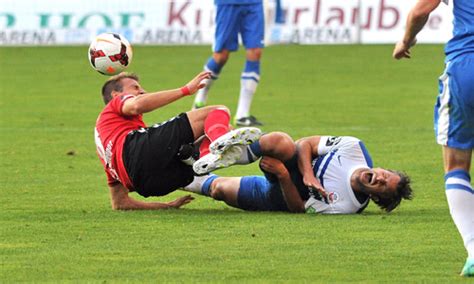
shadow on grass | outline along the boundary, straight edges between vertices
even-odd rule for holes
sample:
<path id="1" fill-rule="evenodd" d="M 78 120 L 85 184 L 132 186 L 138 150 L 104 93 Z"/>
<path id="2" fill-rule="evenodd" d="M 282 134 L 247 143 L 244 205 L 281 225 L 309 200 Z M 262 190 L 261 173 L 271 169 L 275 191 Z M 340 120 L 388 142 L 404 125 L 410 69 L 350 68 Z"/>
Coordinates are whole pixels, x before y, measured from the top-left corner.
<path id="1" fill-rule="evenodd" d="M 380 218 L 384 219 L 386 218 L 390 219 L 411 218 L 415 217 L 418 218 L 431 218 L 434 216 L 439 216 L 439 208 L 424 208 L 420 209 L 414 208 L 406 208 L 387 213 L 381 210 L 376 209 L 368 210 L 360 214 L 338 214 L 334 215 L 322 214 L 299 214 L 287 212 L 275 211 L 248 211 L 232 208 L 195 208 L 173 209 L 161 211 L 134 211 L 139 214 L 163 215 L 161 214 L 182 216 L 187 215 L 204 217 L 209 216 L 241 217 L 248 216 L 267 216 L 265 217 L 275 216 L 289 218 L 358 218 Z"/>

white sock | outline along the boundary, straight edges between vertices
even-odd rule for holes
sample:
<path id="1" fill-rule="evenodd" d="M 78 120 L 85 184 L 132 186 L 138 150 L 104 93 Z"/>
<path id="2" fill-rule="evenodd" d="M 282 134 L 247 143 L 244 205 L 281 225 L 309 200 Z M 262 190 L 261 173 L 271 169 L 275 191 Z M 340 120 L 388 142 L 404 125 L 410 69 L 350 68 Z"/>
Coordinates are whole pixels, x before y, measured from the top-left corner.
<path id="1" fill-rule="evenodd" d="M 240 164 L 243 165 L 252 163 L 258 159 L 260 158 L 253 153 L 249 145 L 236 145 L 233 147 L 237 147 L 241 148 L 241 155 L 239 159 L 237 160 L 236 164 Z"/>
<path id="2" fill-rule="evenodd" d="M 236 118 L 248 117 L 250 114 L 250 109 L 253 97 L 256 91 L 258 84 L 258 82 L 254 79 L 243 76 L 247 73 L 242 73 L 241 82 L 241 87 L 239 99 L 238 106 L 236 113 Z M 256 74 L 252 76 L 259 76 Z"/>
<path id="3" fill-rule="evenodd" d="M 446 194 L 451 216 L 461 235 L 468 254 L 468 258 L 474 258 L 474 191 L 470 183 L 469 173 L 460 170 L 456 170 L 447 173 L 445 182 L 446 188 Z"/>
<path id="4" fill-rule="evenodd" d="M 208 95 L 209 90 L 215 80 L 215 79 L 210 78 L 212 79 L 206 79 L 202 81 L 205 81 L 206 85 L 204 88 L 198 90 L 195 96 L 194 104 L 197 105 L 206 105 L 207 101 Z"/>
<path id="5" fill-rule="evenodd" d="M 195 176 L 193 182 L 183 188 L 184 191 L 186 191 L 202 195 L 202 187 L 206 180 L 215 175 L 207 174 L 209 175 L 199 176 Z"/>
<path id="6" fill-rule="evenodd" d="M 198 90 L 195 96 L 194 105 L 201 106 L 202 106 L 206 105 L 208 96 L 208 93 L 214 81 L 218 79 L 219 74 L 217 74 L 213 72 L 206 66 L 204 66 L 204 71 L 212 72 L 211 73 L 211 78 L 209 79 L 205 79 L 202 81 L 206 83 L 206 86 L 201 89 Z"/>

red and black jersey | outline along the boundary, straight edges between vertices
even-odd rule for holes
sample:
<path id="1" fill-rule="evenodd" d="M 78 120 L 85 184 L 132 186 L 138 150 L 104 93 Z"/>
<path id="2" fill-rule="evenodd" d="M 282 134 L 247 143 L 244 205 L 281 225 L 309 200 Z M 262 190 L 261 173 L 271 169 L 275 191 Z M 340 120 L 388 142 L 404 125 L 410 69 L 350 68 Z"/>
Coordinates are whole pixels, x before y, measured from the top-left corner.
<path id="1" fill-rule="evenodd" d="M 122 157 L 123 147 L 127 134 L 134 130 L 146 127 L 141 115 L 125 116 L 122 112 L 122 108 L 125 101 L 135 96 L 132 95 L 122 95 L 114 98 L 108 103 L 100 114 L 97 120 L 95 130 L 95 141 L 98 155 L 104 167 L 109 185 L 120 183 L 130 190 L 134 189 L 129 176 L 126 171 Z"/>

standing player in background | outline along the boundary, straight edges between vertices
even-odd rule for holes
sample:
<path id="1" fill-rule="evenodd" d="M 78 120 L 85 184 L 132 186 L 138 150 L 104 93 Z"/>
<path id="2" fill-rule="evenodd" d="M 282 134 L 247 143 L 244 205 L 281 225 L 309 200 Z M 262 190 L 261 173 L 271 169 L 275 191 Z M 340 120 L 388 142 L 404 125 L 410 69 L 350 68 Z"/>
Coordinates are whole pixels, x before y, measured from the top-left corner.
<path id="1" fill-rule="evenodd" d="M 230 52 L 238 50 L 239 41 L 238 36 L 240 34 L 246 50 L 246 62 L 240 79 L 241 85 L 239 100 L 234 122 L 238 126 L 244 126 L 261 125 L 263 124 L 250 114 L 251 104 L 260 79 L 260 61 L 264 44 L 264 13 L 262 0 L 215 0 L 216 8 L 216 16 L 215 20 L 216 24 L 215 36 L 212 55 L 204 66 L 204 70 L 211 72 L 211 78 L 207 80 L 206 87 L 198 91 L 193 105 L 193 109 L 199 108 L 205 106 L 209 90 L 213 82 L 218 79 L 221 71 L 230 56 Z"/>
<path id="2" fill-rule="evenodd" d="M 463 239 L 465 247 L 468 253 L 468 257 L 461 273 L 462 276 L 474 276 L 474 191 L 470 181 L 470 170 L 474 140 L 474 0 L 452 0 L 454 7 L 453 37 L 447 44 L 445 48 L 446 58 L 446 69 L 439 79 L 439 94 L 435 108 L 435 129 L 438 144 L 443 145 L 443 153 L 445 176 L 445 189 L 451 215 Z M 408 15 L 404 37 L 396 45 L 393 52 L 393 57 L 397 59 L 410 58 L 410 48 L 416 44 L 416 35 L 421 31 L 428 19 L 431 12 L 435 10 L 440 4 L 441 0 L 418 0 Z M 447 5 L 449 0 L 443 0 Z"/>

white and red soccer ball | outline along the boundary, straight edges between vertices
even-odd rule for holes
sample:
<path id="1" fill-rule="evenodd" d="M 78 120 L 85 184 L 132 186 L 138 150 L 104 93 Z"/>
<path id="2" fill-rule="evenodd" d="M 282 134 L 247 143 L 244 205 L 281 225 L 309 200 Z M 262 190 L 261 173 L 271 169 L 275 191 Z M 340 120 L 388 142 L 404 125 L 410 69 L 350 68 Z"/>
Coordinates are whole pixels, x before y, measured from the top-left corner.
<path id="1" fill-rule="evenodd" d="M 133 54 L 131 46 L 127 39 L 120 34 L 112 33 L 103 33 L 96 36 L 89 46 L 89 61 L 92 67 L 101 74 L 108 75 L 114 75 L 119 73 L 126 69 L 130 65 Z"/>

